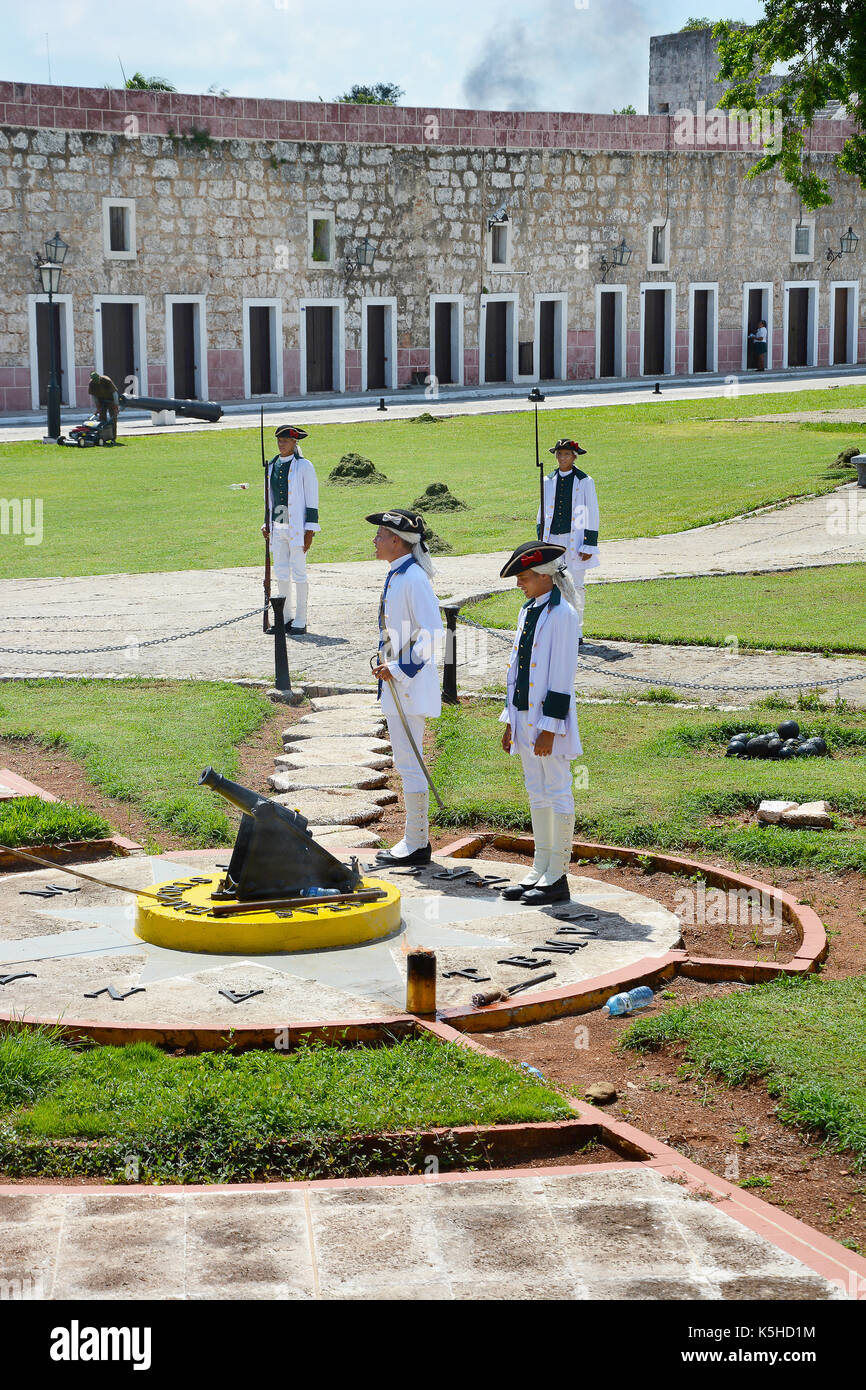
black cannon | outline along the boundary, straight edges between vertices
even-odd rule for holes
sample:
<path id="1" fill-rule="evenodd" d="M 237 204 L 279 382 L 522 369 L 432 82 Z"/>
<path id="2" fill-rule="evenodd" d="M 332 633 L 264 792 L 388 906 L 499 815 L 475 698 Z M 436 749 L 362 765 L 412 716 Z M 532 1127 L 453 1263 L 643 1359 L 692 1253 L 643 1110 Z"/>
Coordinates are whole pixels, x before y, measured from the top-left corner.
<path id="1" fill-rule="evenodd" d="M 361 886 L 362 879 L 356 858 L 347 866 L 315 842 L 303 815 L 223 777 L 209 767 L 200 774 L 199 783 L 217 792 L 243 813 L 234 848 L 225 878 L 212 896 L 216 900 L 256 901 L 297 897 L 309 890 L 323 889 L 339 893 L 352 893 Z"/>
<path id="2" fill-rule="evenodd" d="M 128 395 L 120 394 L 119 399 L 120 407 L 148 409 L 154 411 L 172 411 L 177 415 L 188 418 L 198 419 L 214 423 L 220 419 L 223 413 L 221 407 L 218 403 L 207 401 L 187 400 Z"/>

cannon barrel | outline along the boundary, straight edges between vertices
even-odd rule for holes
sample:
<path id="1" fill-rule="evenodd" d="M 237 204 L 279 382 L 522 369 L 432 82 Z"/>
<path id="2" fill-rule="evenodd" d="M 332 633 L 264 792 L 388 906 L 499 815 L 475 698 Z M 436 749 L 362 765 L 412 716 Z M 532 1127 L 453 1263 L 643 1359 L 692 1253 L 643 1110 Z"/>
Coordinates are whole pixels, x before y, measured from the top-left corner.
<path id="1" fill-rule="evenodd" d="M 198 784 L 204 785 L 217 792 L 238 809 L 249 815 L 254 815 L 257 807 L 268 802 L 266 798 L 218 774 L 212 767 L 208 766 L 199 777 Z"/>
<path id="2" fill-rule="evenodd" d="M 128 396 L 121 394 L 118 403 L 123 407 L 137 407 L 154 411 L 170 410 L 183 417 L 199 419 L 214 423 L 220 419 L 223 413 L 220 405 L 214 402 L 160 398 L 145 396 Z"/>

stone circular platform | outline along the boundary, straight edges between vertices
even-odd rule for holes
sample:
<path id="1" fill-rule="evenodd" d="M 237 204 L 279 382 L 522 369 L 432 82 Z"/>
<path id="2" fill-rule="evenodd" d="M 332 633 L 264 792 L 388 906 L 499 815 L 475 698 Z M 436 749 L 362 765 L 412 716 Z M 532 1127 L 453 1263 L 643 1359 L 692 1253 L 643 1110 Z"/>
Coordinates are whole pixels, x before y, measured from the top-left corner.
<path id="1" fill-rule="evenodd" d="M 222 954 L 166 949 L 136 936 L 136 897 L 89 884 L 51 899 L 29 896 L 31 890 L 62 881 L 69 888 L 76 882 L 53 870 L 0 876 L 0 979 L 0 1016 L 98 1025 L 115 1024 L 160 1031 L 281 1026 L 302 1022 L 385 1019 L 405 1013 L 406 954 L 424 946 L 437 952 L 439 1008 L 471 1008 L 472 993 L 526 983 L 517 998 L 523 1002 L 539 992 L 567 988 L 646 959 L 649 966 L 680 942 L 680 920 L 652 899 L 576 875 L 569 876 L 573 902 L 567 907 L 530 908 L 500 898 L 501 881 L 514 882 L 526 872 L 523 865 L 477 859 L 441 858 L 419 873 L 375 869 L 376 876 L 400 889 L 401 922 L 387 938 L 350 946 L 254 954 L 251 947 Z M 88 865 L 88 872 L 133 889 L 149 888 L 168 879 L 208 875 L 226 858 L 226 850 L 186 856 L 140 857 Z M 507 962 L 528 958 L 551 963 L 533 968 Z M 250 995 L 236 1004 L 230 996 Z"/>

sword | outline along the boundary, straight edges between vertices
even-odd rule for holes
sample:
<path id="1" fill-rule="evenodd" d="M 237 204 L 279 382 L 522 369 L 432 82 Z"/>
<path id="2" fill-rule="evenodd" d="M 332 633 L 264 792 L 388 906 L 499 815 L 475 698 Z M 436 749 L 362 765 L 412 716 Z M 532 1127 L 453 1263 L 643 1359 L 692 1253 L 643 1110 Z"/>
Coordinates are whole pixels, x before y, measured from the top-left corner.
<path id="1" fill-rule="evenodd" d="M 399 696 L 395 688 L 395 683 L 392 679 L 388 684 L 395 702 L 399 716 L 413 752 L 426 779 L 440 809 L 444 811 L 445 806 L 426 766 L 411 731 Z M 373 672 L 380 663 L 380 654 L 370 657 L 370 666 Z M 384 633 L 383 655 L 387 655 L 386 649 L 391 650 L 390 638 Z"/>

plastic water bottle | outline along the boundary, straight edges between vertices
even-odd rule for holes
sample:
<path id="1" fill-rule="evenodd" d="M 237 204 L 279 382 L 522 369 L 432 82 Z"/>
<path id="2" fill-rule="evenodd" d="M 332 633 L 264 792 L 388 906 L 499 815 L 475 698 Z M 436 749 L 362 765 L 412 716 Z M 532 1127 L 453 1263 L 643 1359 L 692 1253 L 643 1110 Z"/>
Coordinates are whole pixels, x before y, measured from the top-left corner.
<path id="1" fill-rule="evenodd" d="M 540 1070 L 524 1062 L 520 1063 L 520 1065 L 523 1070 L 542 1081 L 546 1080 Z"/>
<path id="2" fill-rule="evenodd" d="M 611 997 L 603 1007 L 602 1011 L 610 1017 L 628 1014 L 637 1009 L 646 1007 L 653 1002 L 653 992 L 651 988 L 644 985 L 635 988 L 628 992 L 619 993 Z"/>

